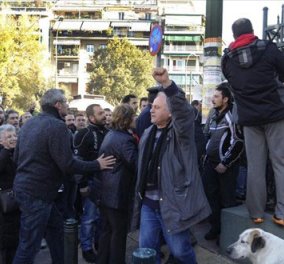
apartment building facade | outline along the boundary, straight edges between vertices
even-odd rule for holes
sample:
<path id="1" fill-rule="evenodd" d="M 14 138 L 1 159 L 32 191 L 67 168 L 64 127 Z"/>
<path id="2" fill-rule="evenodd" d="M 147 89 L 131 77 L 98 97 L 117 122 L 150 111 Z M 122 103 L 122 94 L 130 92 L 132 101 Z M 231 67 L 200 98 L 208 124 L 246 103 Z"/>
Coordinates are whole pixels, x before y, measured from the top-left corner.
<path id="1" fill-rule="evenodd" d="M 41 40 L 47 48 L 53 66 L 51 73 L 57 86 L 68 90 L 72 96 L 84 98 L 86 94 L 86 89 L 89 82 L 89 73 L 91 69 L 91 61 L 94 51 L 99 48 L 104 48 L 109 40 L 115 37 L 126 38 L 133 44 L 142 49 L 148 49 L 148 44 L 152 22 L 161 23 L 164 33 L 164 39 L 161 51 L 162 66 L 168 69 L 170 76 L 186 93 L 189 99 L 196 99 L 200 95 L 203 73 L 202 62 L 204 31 L 204 15 L 194 12 L 194 2 L 190 0 L 80 0 L 36 1 L 25 0 L 21 2 L 10 0 L 10 12 L 20 14 L 24 13 L 40 16 L 40 30 L 42 35 Z"/>

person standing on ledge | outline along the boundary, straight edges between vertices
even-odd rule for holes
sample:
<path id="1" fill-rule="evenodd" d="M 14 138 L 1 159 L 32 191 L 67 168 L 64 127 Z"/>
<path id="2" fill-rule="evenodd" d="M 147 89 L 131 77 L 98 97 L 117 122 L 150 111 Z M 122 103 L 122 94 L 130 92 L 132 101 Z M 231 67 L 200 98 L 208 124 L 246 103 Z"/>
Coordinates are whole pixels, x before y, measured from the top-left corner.
<path id="1" fill-rule="evenodd" d="M 232 88 L 237 108 L 237 122 L 244 127 L 244 134 L 246 151 L 248 164 L 247 193 L 246 203 L 251 217 L 254 223 L 258 224 L 264 222 L 264 213 L 266 201 L 266 167 L 268 152 L 271 160 L 275 176 L 277 202 L 273 219 L 276 224 L 284 226 L 284 193 L 283 189 L 284 183 L 284 136 L 284 87 L 282 82 L 284 81 L 284 53 L 277 48 L 276 44 L 266 40 L 260 40 L 254 33 L 252 25 L 250 20 L 246 18 L 240 18 L 233 23 L 232 28 L 233 34 L 235 41 L 230 44 L 229 48 L 225 49 L 222 61 L 222 71 Z"/>

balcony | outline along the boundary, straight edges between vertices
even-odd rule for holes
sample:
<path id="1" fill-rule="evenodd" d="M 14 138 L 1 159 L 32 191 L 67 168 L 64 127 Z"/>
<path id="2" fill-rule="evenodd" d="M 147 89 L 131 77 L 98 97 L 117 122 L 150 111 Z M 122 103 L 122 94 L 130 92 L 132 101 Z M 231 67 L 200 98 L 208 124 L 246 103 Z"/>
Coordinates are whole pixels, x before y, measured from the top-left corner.
<path id="1" fill-rule="evenodd" d="M 74 58 L 78 58 L 79 56 L 79 48 L 78 46 L 70 47 L 69 47 L 58 45 L 57 50 L 57 57 L 60 58 L 60 57 L 63 58 L 68 58 L 66 57 Z M 56 54 L 53 55 L 56 57 Z"/>
<path id="2" fill-rule="evenodd" d="M 170 54 L 168 53 L 174 54 L 178 54 L 183 53 L 181 54 L 189 53 L 193 53 L 202 54 L 203 52 L 203 48 L 195 45 L 164 45 L 164 49 L 163 50 L 165 54 Z"/>
<path id="3" fill-rule="evenodd" d="M 62 68 L 64 69 L 60 69 L 58 72 L 58 76 L 63 76 L 61 77 L 68 76 L 78 77 L 78 69 L 74 68 L 76 69 Z"/>
<path id="4" fill-rule="evenodd" d="M 205 32 L 205 27 L 203 26 L 194 25 L 190 25 L 185 27 L 171 26 L 167 26 L 166 24 L 165 29 L 165 34 L 183 34 L 181 35 L 188 34 L 196 34 L 203 35 Z"/>
<path id="5" fill-rule="evenodd" d="M 78 81 L 78 69 L 73 69 L 63 68 L 58 71 L 58 73 L 57 77 L 59 82 L 64 83 L 77 83 Z"/>
<path id="6" fill-rule="evenodd" d="M 197 70 L 195 66 L 190 66 L 186 67 L 182 66 L 184 67 L 178 66 L 171 66 L 170 68 L 169 66 L 169 71 L 174 72 L 186 73 L 187 71 L 187 73 L 190 72 L 196 72 Z"/>

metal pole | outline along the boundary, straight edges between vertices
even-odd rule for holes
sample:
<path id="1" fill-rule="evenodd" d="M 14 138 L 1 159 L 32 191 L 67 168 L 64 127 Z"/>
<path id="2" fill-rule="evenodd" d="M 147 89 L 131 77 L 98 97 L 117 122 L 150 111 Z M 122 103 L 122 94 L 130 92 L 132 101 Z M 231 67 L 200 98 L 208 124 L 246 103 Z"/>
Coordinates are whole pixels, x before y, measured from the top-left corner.
<path id="1" fill-rule="evenodd" d="M 188 61 L 191 56 L 195 56 L 195 55 L 190 53 L 186 58 L 185 63 L 185 93 L 186 95 L 188 90 L 187 81 L 187 65 Z M 191 70 L 190 73 L 191 75 Z"/>
<path id="2" fill-rule="evenodd" d="M 73 219 L 67 219 L 64 223 L 64 264 L 78 264 L 78 224 L 77 220 Z"/>
<path id="3" fill-rule="evenodd" d="M 191 104 L 192 99 L 191 101 L 192 86 L 192 71 L 190 71 L 190 80 L 189 93 L 189 101 Z"/>
<path id="4" fill-rule="evenodd" d="M 266 30 L 267 30 L 268 13 L 268 9 L 269 8 L 265 7 L 263 9 L 263 31 L 262 38 L 266 40 L 267 38 Z"/>
<path id="5" fill-rule="evenodd" d="M 58 88 L 58 80 L 57 76 L 58 64 L 57 66 L 58 62 L 58 34 L 60 25 L 63 20 L 63 17 L 59 17 L 58 20 L 58 26 L 56 31 L 56 35 L 55 42 L 56 40 L 55 47 L 55 87 Z"/>
<path id="6" fill-rule="evenodd" d="M 223 8 L 223 0 L 213 0 L 215 1 L 210 0 L 206 0 L 206 21 L 205 38 L 209 38 L 214 37 L 212 38 L 218 37 L 222 37 L 222 28 Z"/>
<path id="7" fill-rule="evenodd" d="M 187 92 L 187 64 L 188 58 L 187 56 L 185 63 L 185 95 Z"/>
<path id="8" fill-rule="evenodd" d="M 212 98 L 216 85 L 222 81 L 221 65 L 222 37 L 222 29 L 223 7 L 223 0 L 206 0 L 206 25 L 205 30 L 204 53 L 204 62 L 203 71 L 204 73 L 202 99 L 202 123 L 205 123 L 210 110 L 212 107 Z M 214 61 L 214 64 L 212 65 L 211 61 Z"/>
<path id="9" fill-rule="evenodd" d="M 281 24 L 280 39 L 280 43 L 283 43 L 284 33 L 284 5 L 282 5 L 282 9 L 281 20 Z"/>
<path id="10" fill-rule="evenodd" d="M 157 67 L 161 67 L 163 66 L 162 63 L 162 51 L 164 43 L 164 41 L 160 49 L 160 50 L 157 55 L 157 59 L 156 63 Z M 165 28 L 165 19 L 161 18 L 160 21 L 160 23 L 159 23 L 162 29 L 162 34 L 164 35 Z M 163 35 L 163 39 L 164 37 Z"/>
<path id="11" fill-rule="evenodd" d="M 58 57 L 57 46 L 58 36 L 58 32 L 59 24 L 56 32 L 56 37 L 55 42 L 56 40 L 55 47 L 55 87 L 58 88 L 57 75 L 57 66 L 58 60 L 57 55 Z"/>

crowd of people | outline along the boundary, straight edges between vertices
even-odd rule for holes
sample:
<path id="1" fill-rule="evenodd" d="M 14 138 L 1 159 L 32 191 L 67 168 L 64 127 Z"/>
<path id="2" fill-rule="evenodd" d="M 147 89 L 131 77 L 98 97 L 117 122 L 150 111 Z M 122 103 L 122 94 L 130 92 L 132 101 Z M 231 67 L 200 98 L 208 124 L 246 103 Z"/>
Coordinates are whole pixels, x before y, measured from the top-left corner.
<path id="1" fill-rule="evenodd" d="M 9 212 L 0 211 L 0 250 L 2 263 L 26 264 L 32 263 L 41 246 L 41 240 L 46 239 L 53 263 L 64 264 L 63 243 L 63 221 L 75 217 L 80 223 L 80 244 L 83 258 L 88 262 L 102 264 L 125 263 L 127 233 L 139 229 L 139 247 L 155 249 L 157 263 L 161 263 L 162 253 L 159 249 L 164 242 L 168 245 L 173 263 L 196 264 L 191 226 L 208 218 L 211 228 L 204 238 L 208 240 L 218 239 L 221 231 L 221 209 L 238 205 L 237 198 L 247 198 L 247 205 L 252 222 L 256 224 L 263 222 L 266 199 L 266 185 L 265 178 L 268 153 L 275 177 L 276 187 L 276 204 L 273 222 L 284 227 L 283 193 L 281 189 L 284 167 L 283 147 L 284 111 L 284 56 L 272 42 L 260 40 L 255 36 L 249 19 L 238 19 L 232 27 L 235 40 L 225 52 L 222 61 L 223 72 L 228 81 L 217 85 L 212 100 L 212 108 L 204 126 L 201 122 L 201 101 L 188 102 L 183 91 L 170 79 L 166 69 L 156 68 L 153 72 L 153 78 L 160 85 L 147 89 L 149 96 L 139 99 L 133 94 L 126 95 L 114 110 L 104 109 L 98 104 L 90 104 L 84 113 L 75 113 L 68 109 L 68 103 L 63 91 L 59 89 L 48 89 L 41 99 L 41 113 L 35 115 L 33 107 L 21 115 L 15 110 L 6 110 L 0 104 L 0 190 L 12 189 L 19 208 Z"/>

